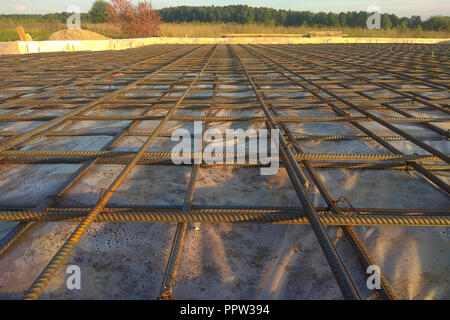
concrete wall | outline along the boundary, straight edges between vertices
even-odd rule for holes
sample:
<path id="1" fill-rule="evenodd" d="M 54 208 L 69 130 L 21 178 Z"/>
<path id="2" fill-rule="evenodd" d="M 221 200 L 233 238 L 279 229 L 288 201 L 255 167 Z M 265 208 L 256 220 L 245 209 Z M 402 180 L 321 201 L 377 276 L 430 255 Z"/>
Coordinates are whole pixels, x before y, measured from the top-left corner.
<path id="1" fill-rule="evenodd" d="M 174 37 L 168 38 L 156 37 L 154 38 L 99 40 L 65 41 L 52 41 L 8 42 L 0 43 L 0 54 L 20 54 L 50 52 L 96 51 L 113 50 L 121 50 L 155 44 L 289 44 L 309 44 L 332 43 L 408 43 L 425 44 L 450 43 L 450 39 L 407 38 L 360 38 L 338 37 L 318 37 L 314 38 L 300 37 L 253 37 L 221 38 L 178 38 Z"/>

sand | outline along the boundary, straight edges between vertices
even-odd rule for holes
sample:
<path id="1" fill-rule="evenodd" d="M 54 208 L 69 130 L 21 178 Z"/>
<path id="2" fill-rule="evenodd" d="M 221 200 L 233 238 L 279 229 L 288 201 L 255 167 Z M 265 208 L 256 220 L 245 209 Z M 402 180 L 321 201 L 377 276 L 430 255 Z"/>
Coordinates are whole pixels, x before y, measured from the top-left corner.
<path id="1" fill-rule="evenodd" d="M 61 40 L 107 40 L 108 38 L 102 35 L 88 30 L 78 29 L 69 29 L 65 30 L 61 30 L 54 33 L 49 36 L 48 40 L 52 41 Z"/>

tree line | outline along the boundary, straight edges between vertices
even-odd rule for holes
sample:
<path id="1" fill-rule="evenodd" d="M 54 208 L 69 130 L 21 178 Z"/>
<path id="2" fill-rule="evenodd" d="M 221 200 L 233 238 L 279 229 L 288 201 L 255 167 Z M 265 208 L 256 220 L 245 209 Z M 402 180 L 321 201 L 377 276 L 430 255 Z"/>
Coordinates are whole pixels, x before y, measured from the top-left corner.
<path id="1" fill-rule="evenodd" d="M 372 13 L 364 11 L 354 11 L 334 13 L 286 10 L 261 7 L 250 7 L 246 5 L 230 5 L 228 6 L 186 6 L 170 7 L 157 10 L 163 22 L 179 23 L 184 22 L 225 23 L 252 24 L 263 24 L 269 26 L 297 26 L 320 27 L 366 27 L 366 21 Z M 450 33 L 450 17 L 444 16 L 435 16 L 423 21 L 418 14 L 411 17 L 399 17 L 394 14 L 382 13 L 381 18 L 381 28 L 386 29 L 397 28 L 402 29 L 446 31 Z M 101 23 L 107 21 L 107 8 L 109 4 L 102 0 L 96 0 L 88 13 L 81 13 L 81 21 L 96 23 Z M 30 19 L 40 22 L 65 22 L 72 13 L 63 12 L 43 15 L 24 15 L 20 14 L 0 15 L 0 18 L 15 19 L 19 20 Z"/>
<path id="2" fill-rule="evenodd" d="M 202 22 L 217 23 L 262 24 L 270 26 L 296 26 L 325 27 L 366 27 L 366 22 L 368 18 L 372 13 L 364 11 L 354 11 L 335 13 L 300 11 L 277 9 L 262 7 L 250 7 L 246 5 L 231 5 L 227 6 L 185 6 L 171 7 L 160 9 L 159 12 L 164 22 Z M 431 17 L 425 21 L 422 21 L 421 17 L 417 15 L 410 17 L 399 17 L 394 14 L 387 14 L 385 13 L 381 15 L 381 27 L 385 29 L 398 28 L 416 29 L 421 27 L 425 30 L 450 31 L 450 17 L 439 16 Z"/>

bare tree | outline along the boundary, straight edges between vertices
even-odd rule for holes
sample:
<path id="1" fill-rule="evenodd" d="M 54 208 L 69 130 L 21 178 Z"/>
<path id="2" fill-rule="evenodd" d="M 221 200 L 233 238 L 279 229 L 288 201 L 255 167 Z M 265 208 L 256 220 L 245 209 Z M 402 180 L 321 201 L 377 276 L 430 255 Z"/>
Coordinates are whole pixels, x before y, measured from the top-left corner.
<path id="1" fill-rule="evenodd" d="M 120 26 L 125 36 L 138 38 L 141 37 L 159 36 L 159 27 L 161 23 L 161 18 L 158 12 L 153 9 L 151 3 L 146 1 L 142 1 L 137 4 L 137 6 L 133 5 L 130 0 L 111 0 L 111 6 L 109 6 L 108 11 L 109 20 L 115 24 Z"/>

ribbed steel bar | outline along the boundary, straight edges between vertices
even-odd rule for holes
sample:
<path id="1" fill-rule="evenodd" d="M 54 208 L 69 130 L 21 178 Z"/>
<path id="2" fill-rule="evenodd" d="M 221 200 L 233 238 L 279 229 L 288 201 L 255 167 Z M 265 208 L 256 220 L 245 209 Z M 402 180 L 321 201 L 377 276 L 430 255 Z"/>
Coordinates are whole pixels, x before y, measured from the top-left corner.
<path id="1" fill-rule="evenodd" d="M 177 269 L 180 262 L 180 256 L 187 228 L 187 223 L 178 223 L 172 245 L 162 283 L 158 299 L 165 300 L 173 300 L 173 287 L 175 280 Z M 182 209 L 182 214 L 186 214 L 190 212 L 195 191 L 197 174 L 201 164 L 194 162 L 185 194 Z M 206 130 L 209 125 L 209 121 L 204 124 L 205 130 L 202 135 L 202 143 L 201 150 L 203 151 L 205 144 L 204 139 L 206 135 Z M 213 105 L 212 104 L 206 113 L 209 114 Z M 213 97 L 216 95 L 216 90 L 214 90 Z M 214 76 L 217 77 L 217 72 Z M 196 138 L 194 132 L 194 139 Z M 214 85 L 215 89 L 216 85 Z"/>
<path id="2" fill-rule="evenodd" d="M 90 160 L 81 167 L 59 187 L 54 197 L 44 199 L 44 201 L 35 208 L 35 211 L 45 211 L 50 206 L 54 205 L 57 200 L 61 199 L 68 190 L 97 163 L 100 158 L 99 157 Z M 24 232 L 32 226 L 32 222 L 22 222 L 17 225 L 4 237 L 0 241 L 0 255 L 4 253 L 10 246 L 24 234 Z M 127 132 L 135 127 L 139 122 L 139 120 L 135 120 L 128 125 L 122 128 L 120 132 L 116 133 L 114 138 L 101 149 L 106 151 L 110 150 L 125 137 Z M 150 75 L 153 75 L 169 67 L 177 62 L 176 60 L 172 63 L 164 66 Z M 151 108 L 147 108 L 141 115 L 145 115 Z M 153 58 L 145 60 L 153 60 Z M 128 161 L 124 164 L 128 163 Z"/>
<path id="3" fill-rule="evenodd" d="M 284 117 L 280 116 L 273 118 L 277 121 L 286 122 L 321 122 L 358 121 L 366 122 L 373 121 L 373 119 L 369 117 L 351 117 L 347 116 L 325 117 Z M 174 116 L 173 121 L 208 121 L 213 122 L 234 121 L 257 122 L 264 122 L 268 120 L 264 117 L 222 117 L 200 116 Z M 89 120 L 94 121 L 116 121 L 139 120 L 161 120 L 164 116 L 83 116 L 72 116 L 67 120 L 76 120 L 85 121 Z M 449 122 L 450 118 L 425 118 L 385 117 L 379 117 L 381 121 L 414 123 L 443 122 Z M 17 116 L 19 117 L 0 116 L 0 122 L 27 121 L 48 121 L 59 118 L 52 116 Z"/>
<path id="4" fill-rule="evenodd" d="M 269 210 L 268 212 L 274 213 L 287 211 L 296 212 L 303 210 L 303 208 L 298 206 L 247 206 L 225 205 L 195 205 L 191 206 L 196 210 L 208 210 L 208 212 L 223 212 L 227 211 L 240 212 L 249 212 Z M 367 208 L 341 207 L 341 211 L 348 213 L 355 213 L 364 214 L 368 213 L 381 214 L 405 215 L 416 214 L 446 215 L 450 214 L 450 209 L 418 209 L 378 208 Z M 103 212 L 138 210 L 164 210 L 168 209 L 172 210 L 181 210 L 183 205 L 129 205 L 124 207 L 115 205 L 110 206 L 106 206 L 103 208 Z M 93 207 L 85 204 L 80 206 L 64 207 L 51 207 L 46 210 L 49 212 L 81 212 L 88 213 Z M 30 207 L 2 206 L 0 209 L 13 214 L 13 211 L 19 213 L 23 212 L 28 214 L 34 207 Z M 316 210 L 320 212 L 324 211 L 328 212 L 330 208 L 324 207 L 316 207 Z"/>
<path id="5" fill-rule="evenodd" d="M 367 266 L 375 264 L 373 258 L 369 254 L 363 243 L 351 227 L 346 226 L 344 229 L 344 233 L 351 242 L 352 246 L 359 255 L 365 271 Z M 310 165 L 308 160 L 304 160 L 304 162 L 306 169 L 312 178 L 315 184 L 332 211 L 337 215 L 341 214 L 339 207 L 338 207 L 318 175 L 314 168 Z M 384 297 L 391 299 L 395 298 L 396 295 L 391 288 L 386 278 L 382 275 L 381 280 L 381 292 Z M 284 129 L 291 141 L 295 141 L 293 137 L 286 126 L 282 124 Z M 301 148 L 298 144 L 294 144 L 294 146 L 299 152 L 303 152 Z M 275 107 L 272 105 L 272 109 L 276 115 L 277 113 Z M 397 150 L 391 148 L 390 151 L 401 153 Z M 312 80 L 307 82 L 313 84 Z M 281 71 L 280 75 L 285 75 Z"/>
<path id="6" fill-rule="evenodd" d="M 397 94 L 403 95 L 408 94 L 400 91 L 395 88 L 391 85 L 376 82 L 366 77 L 353 73 L 352 72 L 351 76 L 364 81 L 368 83 L 376 85 L 387 89 Z M 442 135 L 446 136 L 448 138 L 450 137 L 449 133 L 434 125 L 429 123 L 429 121 L 424 122 L 419 123 L 425 127 L 437 132 Z M 382 105 L 406 117 L 411 119 L 416 118 L 408 113 L 386 103 L 382 103 Z M 413 99 L 423 103 L 423 101 L 427 101 L 427 105 L 430 105 L 428 101 L 429 100 L 417 99 L 417 95 L 413 95 Z M 439 107 L 438 109 L 449 114 L 450 112 L 448 108 Z M 337 62 L 337 60 L 321 55 L 320 56 L 333 62 Z M 438 84 L 448 89 L 450 86 L 442 84 Z M 340 70 L 339 72 L 349 75 L 351 74 L 347 72 L 344 72 Z M 393 122 L 385 119 L 381 119 L 383 117 L 378 117 L 379 119 L 386 121 Z M 372 69 L 380 70 L 379 68 L 369 67 Z M 352 63 L 351 65 L 355 65 L 361 68 L 361 66 Z M 369 97 L 368 98 L 375 100 L 375 98 Z M 342 64 L 342 59 L 338 61 Z M 367 97 L 365 94 L 361 93 L 360 94 Z M 424 82 L 424 81 L 420 80 L 416 81 Z M 431 106 L 436 106 L 436 103 Z M 364 68 L 368 68 L 365 65 Z M 426 85 L 426 83 L 430 81 L 425 81 Z M 434 86 L 431 87 L 435 88 Z"/>
<path id="7" fill-rule="evenodd" d="M 450 211 L 441 209 L 343 208 L 331 195 L 333 182 L 321 181 L 316 169 L 402 170 L 412 173 L 414 178 L 424 176 L 426 182 L 444 192 L 448 191 L 448 142 L 449 74 L 448 45 L 414 46 L 400 45 L 343 45 L 217 46 L 208 66 L 197 79 L 206 54 L 213 51 L 213 46 L 154 46 L 123 51 L 98 53 L 48 54 L 6 57 L 0 61 L 0 106 L 5 105 L 0 115 L 0 165 L 7 170 L 17 164 L 28 164 L 39 173 L 39 164 L 81 164 L 79 168 L 46 197 L 27 207 L 5 200 L 0 204 L 0 221 L 18 222 L 0 242 L 0 254 L 4 252 L 36 222 L 65 221 L 82 222 L 79 227 L 84 230 L 83 222 L 146 222 L 176 223 L 183 228 L 189 223 L 234 223 L 238 222 L 311 225 L 308 213 L 301 207 L 196 206 L 191 203 L 195 188 L 195 173 L 203 168 L 220 170 L 231 166 L 243 170 L 268 167 L 260 162 L 237 162 L 239 158 L 249 159 L 249 153 L 224 153 L 223 160 L 234 159 L 234 163 L 214 164 L 181 164 L 193 167 L 182 206 L 147 205 L 158 201 L 152 197 L 144 206 L 117 207 L 100 204 L 105 192 L 97 204 L 68 207 L 72 186 L 90 173 L 94 165 L 103 171 L 103 164 L 126 165 L 162 165 L 168 171 L 172 165 L 169 139 L 178 127 L 190 128 L 193 121 L 201 121 L 219 128 L 280 128 L 282 145 L 280 167 L 286 169 L 294 187 L 300 189 L 311 180 L 329 207 L 311 207 L 322 226 L 341 226 L 364 265 L 375 262 L 351 228 L 355 226 L 381 226 L 449 227 Z M 177 228 L 162 287 L 161 296 L 171 297 L 185 229 Z M 129 140 L 153 140 L 149 149 L 142 151 L 125 137 L 137 137 Z M 411 143 L 419 147 L 429 145 L 427 152 L 400 152 Z M 186 159 L 194 160 L 202 155 L 204 162 L 216 160 L 197 152 L 185 155 Z M 392 297 L 386 281 L 382 279 L 382 295 L 386 298 Z M 167 118 L 167 113 L 171 113 L 167 128 L 154 128 Z M 177 64 L 177 59 L 193 51 L 191 57 Z M 235 138 L 246 141 L 251 135 L 244 134 Z M 91 147 L 88 141 L 99 143 L 104 146 Z M 97 207 L 97 212 L 91 220 L 87 220 Z M 1 198 L 9 199 L 8 190 Z"/>
<path id="8" fill-rule="evenodd" d="M 433 81 L 426 79 L 422 79 L 416 76 L 412 76 L 403 72 L 396 71 L 395 69 L 387 67 L 387 69 L 385 66 L 397 67 L 399 65 L 394 65 L 384 60 L 380 64 L 381 60 L 375 61 L 365 58 L 357 57 L 356 59 L 354 55 L 351 55 L 351 59 L 359 62 L 357 63 L 347 61 L 349 57 L 348 54 L 351 52 L 342 52 L 341 54 L 339 50 L 331 50 L 331 55 L 339 58 L 339 62 L 347 64 L 361 68 L 372 69 L 385 74 L 388 73 L 394 74 L 403 79 L 406 79 L 416 83 L 421 83 L 435 88 L 442 89 L 450 89 L 450 86 L 446 84 Z M 323 56 L 323 51 L 321 52 L 310 47 L 307 49 Z M 414 65 L 414 70 L 421 69 L 417 62 Z M 360 61 L 369 62 L 373 64 L 377 63 L 377 66 L 367 64 L 367 63 L 362 64 Z M 442 73 L 448 76 L 448 73 Z M 439 73 L 437 70 L 433 72 Z"/>
<path id="9" fill-rule="evenodd" d="M 31 221 L 21 221 L 10 230 L 5 236 L 0 239 L 0 255 L 1 255 L 11 247 L 15 241 L 19 239 L 31 226 L 32 228 L 33 222 Z"/>
<path id="10" fill-rule="evenodd" d="M 103 194 L 101 194 L 100 198 L 93 210 L 85 217 L 72 234 L 66 241 L 28 290 L 25 294 L 25 299 L 37 299 L 56 271 L 64 261 L 68 255 L 73 249 L 86 230 L 98 214 L 108 202 L 116 190 L 120 185 L 142 156 L 156 136 L 161 130 L 176 110 L 177 105 L 180 104 L 191 88 L 197 79 L 208 65 L 210 63 L 212 55 L 210 54 L 206 64 L 194 79 L 175 107 L 167 114 L 165 119 L 161 121 L 157 128 L 155 129 L 154 134 L 149 137 L 115 180 Z M 193 50 L 182 58 L 186 58 L 192 54 L 197 50 Z M 179 64 L 180 60 L 177 61 Z"/>
<path id="11" fill-rule="evenodd" d="M 13 137 L 4 144 L 0 145 L 0 150 L 4 150 L 13 147 L 29 138 L 37 135 L 43 132 L 48 129 L 53 128 L 53 129 L 64 121 L 68 119 L 73 116 L 86 111 L 96 106 L 100 103 L 107 99 L 109 99 L 129 89 L 134 87 L 152 76 L 156 73 L 161 71 L 161 67 L 158 71 L 150 73 L 143 77 L 139 79 L 134 81 L 127 85 L 121 88 L 99 98 L 76 109 L 47 122 L 44 124 L 34 129 L 28 131 L 22 134 Z M 193 53 L 192 49 L 189 53 Z"/>
<path id="12" fill-rule="evenodd" d="M 342 102 L 361 113 L 366 115 L 387 128 L 399 134 L 408 140 L 414 143 L 448 163 L 449 156 L 436 149 L 431 147 L 402 130 L 401 130 L 387 122 L 357 106 L 343 98 L 338 96 L 329 90 L 311 80 L 307 79 L 301 75 L 294 71 L 290 71 L 307 83 L 316 87 L 320 90 L 331 96 L 335 97 Z M 419 172 L 436 185 L 447 194 L 450 193 L 450 186 L 441 179 L 437 177 L 417 163 L 406 160 L 408 165 L 409 164 Z M 381 139 L 375 134 L 366 128 L 355 122 L 349 121 L 351 124 L 371 137 L 391 152 L 397 155 L 403 156 L 403 153 L 391 145 Z M 287 67 L 271 58 L 266 55 L 263 57 L 265 57 L 275 64 L 289 71 Z M 340 115 L 344 115 L 346 113 L 335 105 L 332 105 L 334 111 Z M 320 97 L 318 93 L 312 93 Z M 276 50 L 276 52 L 282 54 L 280 51 Z"/>
<path id="13" fill-rule="evenodd" d="M 345 70 L 337 69 L 341 63 L 345 63 L 340 60 L 338 61 L 323 54 L 318 55 L 309 51 L 299 51 L 291 47 L 282 47 L 288 49 L 283 51 L 284 54 L 295 53 L 295 58 L 298 59 L 303 60 L 308 63 L 332 70 L 360 80 L 366 82 L 375 86 L 384 88 L 389 91 L 398 95 L 410 98 L 412 102 L 416 101 L 433 108 L 437 108 L 438 110 L 449 114 L 450 110 L 446 105 L 449 103 L 448 99 L 432 99 L 426 100 L 416 95 L 412 95 L 402 91 L 397 88 L 382 81 L 377 81 L 361 75 L 356 72 L 351 73 Z M 307 60 L 309 55 L 322 59 L 320 64 L 316 61 Z M 368 100 L 372 100 L 381 104 L 388 103 L 378 99 L 371 98 Z M 323 59 L 329 60 L 336 64 L 331 66 L 323 61 Z M 358 68 L 365 68 L 368 66 L 357 65 Z M 419 90 L 415 88 L 414 89 L 410 89 L 410 91 Z M 444 106 L 436 105 L 440 103 L 444 104 Z M 354 101 L 349 101 L 353 103 L 358 103 Z M 275 50 L 272 46 L 271 50 Z"/>
<path id="14" fill-rule="evenodd" d="M 351 244 L 355 252 L 359 256 L 363 269 L 364 273 L 370 265 L 376 265 L 374 258 L 369 253 L 367 248 L 352 227 L 348 226 L 341 227 L 342 228 L 347 239 Z M 301 161 L 317 188 L 333 213 L 336 215 L 342 215 L 343 213 L 337 203 L 328 190 L 317 172 L 308 160 Z M 380 290 L 381 295 L 387 299 L 392 300 L 397 299 L 397 294 L 394 292 L 385 276 L 382 274 L 380 278 L 381 285 Z M 294 138 L 286 124 L 280 123 L 289 139 L 293 144 L 294 148 L 299 152 L 303 152 L 303 149 L 296 143 Z M 271 108 L 276 116 L 278 114 L 276 107 L 272 105 Z"/>
<path id="15" fill-rule="evenodd" d="M 292 162 L 292 156 L 287 143 L 280 134 L 280 142 L 281 144 L 280 153 L 291 181 L 308 217 L 312 228 L 322 249 L 340 288 L 345 298 L 350 299 L 360 299 L 359 293 L 355 287 L 342 260 L 338 254 L 336 249 L 332 243 L 309 198 L 303 186 L 299 182 L 298 167 L 297 162 Z M 242 59 L 235 50 L 234 52 L 240 63 L 256 96 L 268 120 L 267 124 L 270 124 L 270 129 L 281 129 L 278 124 L 274 119 L 266 104 L 261 96 L 258 92 L 253 80 Z"/>
<path id="16" fill-rule="evenodd" d="M 432 100 L 430 101 L 425 99 L 421 97 L 417 94 L 412 95 L 412 94 L 400 91 L 395 88 L 391 85 L 381 82 L 377 82 L 358 75 L 349 73 L 324 64 L 323 63 L 319 64 L 316 62 L 309 62 L 332 70 L 338 72 L 357 78 L 361 79 L 368 83 L 387 89 L 392 92 L 402 96 L 410 98 L 412 101 L 416 101 L 429 106 L 433 107 L 437 110 L 450 114 L 450 108 L 439 105 L 438 102 Z M 348 63 L 341 60 L 333 59 L 322 54 L 320 55 L 314 54 L 307 52 L 302 51 L 302 60 L 305 56 L 305 52 L 307 56 L 308 55 L 312 55 L 316 57 L 320 57 L 322 59 L 326 59 L 331 61 L 335 63 Z M 299 51 L 295 50 L 293 51 L 300 53 Z"/>
<path id="17" fill-rule="evenodd" d="M 120 72 L 122 70 L 128 69 L 135 66 L 145 63 L 159 57 L 181 49 L 181 46 L 172 50 L 158 54 L 153 57 L 144 60 L 140 60 L 129 65 L 126 65 L 115 69 L 113 64 L 111 67 L 113 69 L 105 73 L 96 73 L 91 77 L 73 82 L 80 77 L 79 76 L 70 78 L 68 80 L 58 83 L 54 89 L 42 91 L 48 87 L 55 87 L 55 84 L 42 87 L 36 89 L 31 91 L 28 90 L 26 93 L 28 96 L 23 98 L 15 99 L 8 98 L 8 102 L 0 104 L 0 109 L 7 108 L 14 105 L 19 105 L 30 100 L 34 99 L 50 94 L 55 93 L 59 93 L 63 89 L 70 87 L 82 85 L 93 80 L 103 78 L 108 75 Z M 83 68 L 92 65 L 98 65 L 98 60 L 97 60 L 91 64 L 84 65 Z M 117 57 L 112 57 L 112 61 L 117 61 Z M 30 95 L 28 94 L 37 92 L 41 92 L 36 94 Z M 33 81 L 34 83 L 37 81 Z"/>
<path id="18" fill-rule="evenodd" d="M 341 168 L 367 170 L 408 170 L 406 171 L 416 170 L 409 164 L 404 164 L 400 162 L 386 162 L 378 163 L 358 161 L 359 162 L 344 162 L 324 161 L 320 160 L 317 162 L 310 163 L 313 167 L 325 169 L 337 169 Z M 84 164 L 92 160 L 89 158 L 40 158 L 37 157 L 33 158 L 7 159 L 0 162 L 3 164 Z M 238 163 L 227 163 L 219 164 L 215 163 L 209 164 L 201 164 L 200 166 L 204 168 L 221 167 L 267 167 L 267 165 L 261 165 L 261 163 L 255 163 L 245 160 L 244 162 Z M 171 159 L 167 158 L 150 158 L 142 158 L 138 163 L 138 165 L 171 165 L 172 163 Z M 109 164 L 124 165 L 128 163 L 129 157 L 127 158 L 100 158 L 97 160 L 97 164 Z M 450 170 L 450 165 L 430 164 L 420 165 L 428 171 L 439 171 L 440 174 L 449 174 L 445 172 Z M 305 158 L 297 160 L 299 166 L 303 166 L 302 162 Z M 280 167 L 284 167 L 283 162 L 280 162 Z M 205 159 L 210 160 L 207 156 Z"/>
<path id="19" fill-rule="evenodd" d="M 380 118 L 341 98 L 340 101 L 345 103 L 359 112 L 371 117 L 372 119 L 389 129 L 401 135 L 413 143 L 433 154 L 440 155 L 440 158 L 449 163 L 448 161 L 450 157 L 420 141 L 413 136 Z M 431 181 L 443 191 L 448 194 L 450 194 L 450 186 L 444 181 L 427 170 L 419 164 L 414 162 L 406 162 L 410 165 L 417 171 L 427 178 L 426 181 Z M 390 144 L 378 139 L 378 137 L 365 127 L 364 127 L 351 121 L 350 122 L 355 126 L 369 135 L 373 136 L 376 140 L 378 142 L 390 151 L 396 154 L 404 154 Z M 328 94 L 333 95 L 335 94 L 320 86 L 318 87 Z M 336 107 L 335 108 L 338 114 L 345 114 L 343 111 Z M 354 76 L 365 81 L 372 83 L 365 78 L 356 75 Z M 333 68 L 334 72 L 338 70 Z M 349 75 L 349 74 L 345 72 L 343 73 Z"/>
<path id="20" fill-rule="evenodd" d="M 450 137 L 450 133 L 435 125 L 428 122 L 424 122 L 419 124 L 421 125 L 436 132 L 442 136 L 442 137 L 446 137 L 448 140 Z M 392 110 L 397 113 L 409 118 L 414 118 L 414 116 L 407 112 L 387 103 L 383 103 L 382 105 L 391 110 Z"/>
<path id="21" fill-rule="evenodd" d="M 344 160 L 367 161 L 384 161 L 388 160 L 395 161 L 431 161 L 436 162 L 443 161 L 439 158 L 431 155 L 387 154 L 361 154 L 319 153 L 292 153 L 292 158 L 296 160 Z M 0 152 L 0 156 L 5 157 L 26 158 L 33 157 L 64 158 L 68 157 L 89 158 L 97 158 L 95 157 L 110 158 L 120 157 L 124 158 L 133 156 L 134 152 L 130 151 L 82 151 L 60 150 L 6 150 Z M 171 152 L 156 152 L 145 152 L 143 159 L 148 158 L 171 159 Z M 237 153 L 225 153 L 223 155 L 224 159 L 229 158 L 237 158 L 243 154 Z M 183 159 L 194 159 L 202 154 L 200 153 L 191 153 L 183 156 Z M 204 159 L 211 160 L 212 158 L 205 156 Z"/>
<path id="22" fill-rule="evenodd" d="M 342 228 L 347 239 L 351 244 L 355 252 L 359 256 L 364 272 L 366 271 L 368 266 L 375 265 L 375 261 L 362 241 L 352 227 L 348 226 L 341 227 Z M 343 213 L 337 203 L 328 190 L 317 172 L 308 160 L 304 160 L 302 163 L 319 191 L 331 210 L 336 215 L 342 215 Z M 381 275 L 380 279 L 381 285 L 380 291 L 382 296 L 390 300 L 397 299 L 397 295 L 394 292 L 385 276 Z M 294 148 L 299 152 L 303 152 L 303 149 L 296 143 L 294 138 L 286 124 L 280 123 L 289 139 L 293 144 Z M 272 105 L 271 108 L 276 116 L 278 114 L 276 107 Z"/>
<path id="23" fill-rule="evenodd" d="M 359 140 L 357 141 L 369 141 L 374 140 L 371 136 L 353 135 L 322 135 L 300 134 L 291 133 L 295 140 L 309 140 L 332 141 Z M 60 130 L 56 131 L 52 131 L 45 135 L 48 137 L 83 136 L 113 136 L 117 133 L 109 131 L 97 131 L 93 132 L 87 131 L 67 131 Z M 399 136 L 379 136 L 380 139 L 388 141 L 403 141 L 407 140 L 406 138 Z M 130 131 L 127 132 L 127 136 L 147 136 L 152 133 L 149 131 Z M 415 137 L 424 141 L 441 141 L 442 137 L 430 136 Z M 174 131 L 161 132 L 160 137 L 171 137 Z M 236 134 L 237 137 L 250 137 L 257 136 L 250 133 L 245 135 Z M 0 136 L 5 135 L 9 135 L 9 133 L 0 133 Z M 223 135 L 224 139 L 227 136 Z M 12 136 L 15 133 L 11 133 Z"/>
<path id="24" fill-rule="evenodd" d="M 308 160 L 304 160 L 303 163 L 312 180 L 333 213 L 337 215 L 342 215 L 343 213 L 333 198 L 315 169 Z M 355 231 L 349 226 L 343 227 L 344 233 L 354 249 L 359 256 L 363 267 L 363 271 L 365 272 L 368 266 L 376 264 L 374 260 L 370 255 L 364 244 Z M 381 276 L 381 289 L 380 291 L 382 296 L 389 299 L 396 299 L 396 295 L 384 275 Z M 294 147 L 298 152 L 302 153 L 304 152 L 300 145 L 296 142 L 294 137 L 285 123 L 280 123 L 288 139 L 292 142 Z M 271 109 L 276 117 L 279 113 L 274 105 L 270 105 Z M 288 79 L 292 79 L 282 72 L 277 70 L 280 76 L 284 76 Z M 263 59 L 259 58 L 260 61 L 266 65 L 263 67 L 269 67 Z M 256 83 L 258 90 L 262 87 Z"/>
<path id="25" fill-rule="evenodd" d="M 95 217 L 94 222 L 132 222 L 165 223 L 233 223 L 240 222 L 286 224 L 310 224 L 309 220 L 302 208 L 292 209 L 259 209 L 255 208 L 249 209 L 220 209 L 216 208 L 204 209 L 193 208 L 189 213 L 183 213 L 181 208 L 169 209 L 155 209 L 105 208 Z M 450 227 L 449 213 L 405 213 L 399 214 L 374 212 L 357 213 L 340 209 L 346 214 L 338 215 L 331 213 L 324 208 L 315 208 L 320 220 L 324 225 L 333 226 L 374 226 L 431 227 Z M 90 208 L 55 208 L 50 211 L 38 212 L 31 210 L 14 211 L 0 210 L 0 221 L 31 221 L 42 222 L 79 221 L 85 219 L 87 212 Z"/>
<path id="26" fill-rule="evenodd" d="M 114 68 L 114 62 L 117 62 L 118 56 L 109 57 L 105 57 L 103 63 L 108 62 L 112 62 L 109 69 L 113 69 L 106 73 L 101 72 L 98 59 L 94 59 L 94 61 L 90 63 L 86 63 L 86 60 L 82 60 L 81 66 L 73 67 L 65 66 L 63 70 L 58 70 L 57 73 L 48 72 L 39 73 L 37 79 L 34 78 L 23 82 L 11 84 L 0 88 L 1 92 L 12 92 L 14 95 L 2 100 L 4 101 L 8 100 L 8 102 L 0 105 L 0 109 L 15 105 L 17 100 L 19 104 L 26 102 L 34 98 L 58 92 L 65 88 L 82 85 L 96 79 L 99 79 L 105 76 L 127 68 L 133 65 L 125 66 L 118 68 Z M 54 76 L 61 75 L 61 73 L 66 73 L 71 76 L 69 78 L 62 81 L 47 81 L 41 85 L 43 78 L 50 79 Z M 82 72 L 90 67 L 96 67 L 98 71 L 91 76 L 89 76 L 89 72 Z M 33 89 L 20 92 L 17 93 L 17 88 L 21 88 L 27 85 L 33 87 Z M 31 108 L 29 107 L 23 107 L 7 113 L 12 114 Z M 136 63 L 139 64 L 146 62 L 141 60 Z M 24 95 L 29 97 L 19 98 Z M 76 58 L 86 58 L 82 56 Z M 68 56 L 63 58 L 67 60 Z M 55 63 L 59 61 L 51 61 Z M 80 78 L 84 80 L 79 81 Z M 48 88 L 51 90 L 44 90 Z M 34 88 L 37 85 L 38 87 Z"/>
<path id="27" fill-rule="evenodd" d="M 62 198 L 67 191 L 84 175 L 97 163 L 100 158 L 96 158 L 90 160 L 81 167 L 59 187 L 54 197 L 44 199 L 44 201 L 35 208 L 35 211 L 45 211 L 49 207 L 55 204 L 56 201 Z M 32 222 L 21 222 L 10 231 L 5 237 L 0 240 L 0 256 L 28 229 L 32 226 Z M 121 132 L 116 134 L 116 136 L 106 145 L 101 149 L 106 150 L 110 150 L 124 137 L 127 130 L 131 129 L 139 122 L 135 121 L 128 126 L 123 128 Z M 146 109 L 143 114 L 148 113 L 149 109 Z"/>
<path id="28" fill-rule="evenodd" d="M 33 87 L 36 82 L 42 81 L 44 77 L 60 76 L 63 71 L 69 73 L 71 81 L 72 80 L 84 75 L 83 72 L 87 66 L 92 65 L 90 66 L 98 65 L 98 58 L 90 52 L 73 55 L 59 55 L 53 58 L 47 55 L 46 59 L 40 59 L 32 60 L 36 63 L 27 63 L 25 69 L 16 70 L 13 68 L 8 75 L 1 72 L 2 78 L 0 83 L 6 83 L 0 86 L 0 90 L 4 91 L 6 89 L 10 90 L 29 85 Z M 47 88 L 56 84 L 50 81 L 39 88 L 36 91 Z M 86 59 L 93 55 L 95 61 L 91 64 L 86 64 Z M 17 77 L 17 72 L 20 72 L 21 77 Z M 30 69 L 34 72 L 30 75 Z M 3 100 L 10 99 L 10 97 L 2 99 Z M 44 64 L 42 60 L 46 61 Z"/>

